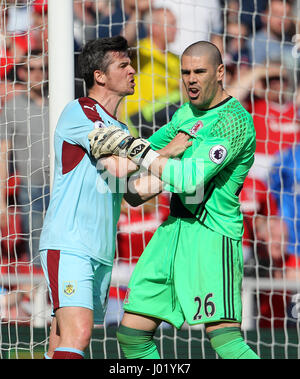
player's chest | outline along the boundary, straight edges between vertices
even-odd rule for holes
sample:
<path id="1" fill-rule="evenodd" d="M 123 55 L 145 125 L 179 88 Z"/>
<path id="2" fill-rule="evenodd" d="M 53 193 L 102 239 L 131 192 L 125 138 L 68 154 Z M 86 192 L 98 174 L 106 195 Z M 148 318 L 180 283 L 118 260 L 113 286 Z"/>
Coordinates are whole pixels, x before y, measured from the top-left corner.
<path id="1" fill-rule="evenodd" d="M 193 152 L 199 145 L 204 139 L 208 138 L 209 135 L 211 135 L 211 130 L 213 126 L 217 122 L 217 117 L 212 117 L 208 118 L 204 117 L 192 117 L 181 124 L 179 128 L 178 127 L 178 132 L 184 132 L 190 135 L 193 139 L 193 143 L 191 147 L 187 149 L 184 156 L 189 157 Z"/>

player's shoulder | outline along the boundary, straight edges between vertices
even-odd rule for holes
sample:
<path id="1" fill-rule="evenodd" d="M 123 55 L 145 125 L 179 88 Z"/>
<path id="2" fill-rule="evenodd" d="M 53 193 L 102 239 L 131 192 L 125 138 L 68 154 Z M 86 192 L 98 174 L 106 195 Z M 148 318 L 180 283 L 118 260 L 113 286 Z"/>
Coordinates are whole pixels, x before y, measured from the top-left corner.
<path id="1" fill-rule="evenodd" d="M 230 144 L 233 151 L 238 151 L 243 146 L 247 145 L 251 151 L 254 151 L 256 143 L 255 132 L 251 116 L 247 110 L 242 105 L 239 101 L 232 97 L 221 106 L 214 110 L 217 114 L 215 123 L 211 126 L 210 134 L 215 137 L 225 138 Z"/>
<path id="2" fill-rule="evenodd" d="M 247 119 L 251 118 L 251 115 L 245 108 L 236 98 L 232 97 L 231 97 L 228 102 L 225 103 L 223 107 L 221 107 L 219 111 L 220 111 L 224 117 L 224 115 L 230 118 L 237 119 L 237 118 L 241 120 L 242 122 L 246 117 Z"/>
<path id="3" fill-rule="evenodd" d="M 175 111 L 172 117 L 172 120 L 183 118 L 187 119 L 186 118 L 188 114 L 189 115 L 193 116 L 193 110 L 191 106 L 190 102 L 185 102 Z"/>
<path id="4" fill-rule="evenodd" d="M 102 108 L 99 107 L 97 101 L 94 100 L 88 97 L 81 97 L 76 99 L 69 102 L 65 107 L 62 113 L 60 120 L 62 122 L 66 121 L 76 123 L 74 124 L 88 125 L 99 121 L 103 121 L 103 113 Z"/>
<path id="5" fill-rule="evenodd" d="M 81 108 L 79 104 L 79 99 L 75 99 L 66 104 L 61 114 L 61 115 L 63 118 L 68 117 L 73 118 L 78 117 L 78 116 L 81 112 Z"/>
<path id="6" fill-rule="evenodd" d="M 83 117 L 91 118 L 94 117 L 97 112 L 96 106 L 96 102 L 88 97 L 80 97 L 69 102 L 65 107 L 63 111 L 63 114 L 68 114 L 72 115 L 76 114 L 76 116 L 80 115 Z"/>
<path id="7" fill-rule="evenodd" d="M 255 130 L 253 120 L 251 115 L 245 107 L 235 98 L 231 96 L 231 99 L 220 108 L 218 112 L 218 119 L 225 127 L 229 125 L 235 130 L 239 133 L 243 131 L 247 131 L 247 134 L 255 135 Z"/>

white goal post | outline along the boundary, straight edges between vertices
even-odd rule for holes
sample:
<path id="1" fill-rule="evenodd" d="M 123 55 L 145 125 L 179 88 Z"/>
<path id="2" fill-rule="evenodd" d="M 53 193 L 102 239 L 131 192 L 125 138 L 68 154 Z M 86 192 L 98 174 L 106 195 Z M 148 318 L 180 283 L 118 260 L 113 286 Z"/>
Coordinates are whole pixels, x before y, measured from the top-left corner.
<path id="1" fill-rule="evenodd" d="M 49 0 L 48 11 L 48 23 L 49 67 L 49 112 L 50 158 L 50 185 L 52 185 L 54 168 L 54 151 L 53 140 L 54 132 L 59 116 L 67 103 L 74 99 L 74 36 L 73 13 L 73 0 Z"/>

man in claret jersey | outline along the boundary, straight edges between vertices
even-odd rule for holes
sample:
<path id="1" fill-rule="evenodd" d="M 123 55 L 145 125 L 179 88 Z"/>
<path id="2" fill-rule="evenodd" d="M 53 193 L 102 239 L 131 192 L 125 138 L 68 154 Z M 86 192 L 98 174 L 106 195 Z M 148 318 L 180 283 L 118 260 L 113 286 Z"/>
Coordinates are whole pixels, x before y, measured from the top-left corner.
<path id="1" fill-rule="evenodd" d="M 99 193 L 97 183 L 102 181 L 96 160 L 90 153 L 88 135 L 98 122 L 107 125 L 114 124 L 127 132 L 126 126 L 118 121 L 115 116 L 118 104 L 121 98 L 134 92 L 134 71 L 127 53 L 127 41 L 121 37 L 114 38 L 100 39 L 87 43 L 80 56 L 81 71 L 87 87 L 89 96 L 77 99 L 69 103 L 62 113 L 57 125 L 54 138 L 55 156 L 55 170 L 53 188 L 48 211 L 46 215 L 40 240 L 40 249 L 41 259 L 49 290 L 53 309 L 53 319 L 51 328 L 49 348 L 46 358 L 61 359 L 83 359 L 84 351 L 90 340 L 93 323 L 103 323 L 114 255 L 115 231 L 120 212 L 122 193 Z"/>

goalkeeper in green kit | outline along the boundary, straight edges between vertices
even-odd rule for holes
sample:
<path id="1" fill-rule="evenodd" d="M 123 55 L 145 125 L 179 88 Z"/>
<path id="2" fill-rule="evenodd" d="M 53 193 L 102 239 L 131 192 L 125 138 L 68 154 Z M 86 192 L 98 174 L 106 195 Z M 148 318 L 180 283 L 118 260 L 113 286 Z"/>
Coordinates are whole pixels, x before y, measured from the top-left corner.
<path id="1" fill-rule="evenodd" d="M 138 177 L 132 175 L 129 180 L 129 189 L 124 198 L 132 205 L 138 205 L 165 189 L 172 192 L 169 218 L 157 230 L 139 260 L 129 282 L 127 295 L 124 302 L 124 316 L 117 333 L 118 340 L 126 358 L 159 359 L 159 354 L 153 339 L 154 332 L 163 319 L 179 329 L 185 321 L 191 325 L 204 323 L 208 337 L 214 350 L 224 359 L 260 359 L 243 340 L 241 332 L 242 312 L 241 289 L 243 273 L 242 237 L 243 233 L 243 218 L 240 211 L 239 196 L 244 180 L 254 160 L 255 144 L 255 132 L 251 116 L 236 99 L 229 96 L 223 88 L 224 67 L 219 50 L 210 42 L 200 41 L 188 47 L 182 55 L 181 64 L 182 78 L 189 100 L 179 108 L 169 123 L 161 128 L 147 140 L 132 137 L 115 127 L 96 129 L 89 136 L 92 153 L 100 158 L 112 155 L 102 162 L 107 169 L 112 165 L 127 161 L 126 169 L 118 169 L 117 177 L 138 168 L 144 173 Z"/>

